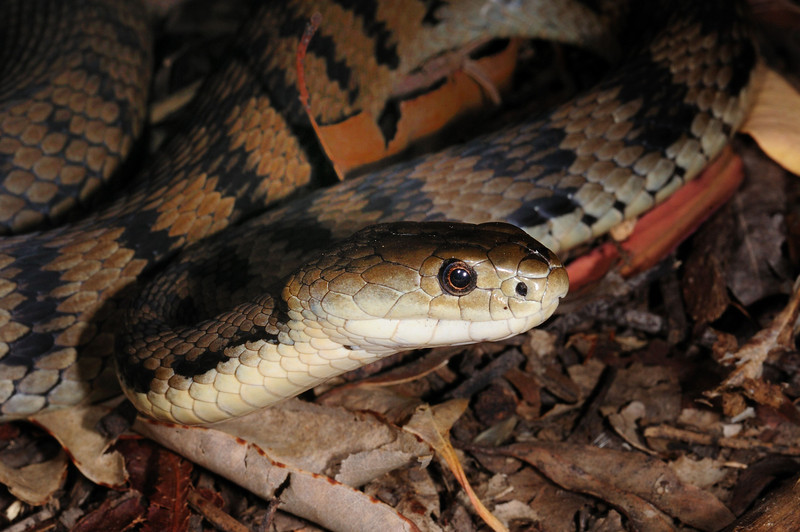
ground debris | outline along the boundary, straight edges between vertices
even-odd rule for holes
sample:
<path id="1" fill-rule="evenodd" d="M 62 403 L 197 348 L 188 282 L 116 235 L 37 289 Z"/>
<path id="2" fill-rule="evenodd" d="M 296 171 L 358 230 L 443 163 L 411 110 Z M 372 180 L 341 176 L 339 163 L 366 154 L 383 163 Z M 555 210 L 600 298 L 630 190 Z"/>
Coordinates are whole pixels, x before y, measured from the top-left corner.
<path id="1" fill-rule="evenodd" d="M 558 531 L 675 530 L 768 530 L 766 522 L 798 523 L 798 474 L 800 470 L 800 357 L 795 326 L 799 292 L 792 285 L 800 263 L 800 189 L 797 179 L 767 160 L 751 142 L 739 141 L 736 151 L 744 157 L 748 175 L 744 191 L 659 266 L 628 280 L 612 271 L 594 289 L 566 302 L 560 313 L 542 328 L 499 344 L 439 349 L 397 356 L 339 379 L 281 407 L 237 435 L 205 429 L 150 428 L 149 435 L 172 433 L 159 444 L 128 434 L 111 447 L 83 441 L 98 458 L 94 471 L 115 463 L 114 478 L 129 478 L 110 488 L 111 481 L 68 466 L 67 455 L 40 427 L 22 423 L 0 424 L 0 477 L 9 488 L 0 489 L 0 526 L 8 531 L 126 529 L 321 530 L 319 523 L 368 529 L 452 531 L 487 530 L 471 497 L 495 517 L 497 529 Z M 170 126 L 173 103 L 167 98 L 155 111 Z M 169 83 L 170 71 L 157 77 L 156 87 Z M 192 446 L 214 458 L 191 456 Z M 762 6 L 788 2 L 759 0 Z M 83 431 L 68 435 L 83 440 Z"/>

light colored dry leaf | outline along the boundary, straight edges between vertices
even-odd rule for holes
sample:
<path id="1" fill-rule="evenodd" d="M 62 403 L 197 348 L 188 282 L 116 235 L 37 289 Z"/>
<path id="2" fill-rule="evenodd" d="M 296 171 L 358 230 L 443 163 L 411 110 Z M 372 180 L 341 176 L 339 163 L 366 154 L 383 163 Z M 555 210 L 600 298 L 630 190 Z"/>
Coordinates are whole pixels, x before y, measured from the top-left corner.
<path id="1" fill-rule="evenodd" d="M 682 455 L 675 460 L 670 462 L 670 466 L 675 472 L 682 482 L 687 483 L 702 489 L 708 489 L 721 482 L 731 473 L 731 469 L 725 466 L 725 461 L 712 458 L 693 459 L 686 455 Z"/>
<path id="2" fill-rule="evenodd" d="M 321 473 L 356 487 L 392 469 L 418 463 L 432 458 L 433 453 L 430 447 L 397 427 L 367 412 L 352 412 L 343 408 L 326 406 L 293 399 L 249 415 L 213 425 L 214 430 L 224 432 L 254 444 L 269 454 L 272 459 L 299 469 L 314 473 Z"/>
<path id="3" fill-rule="evenodd" d="M 541 520 L 540 516 L 534 508 L 517 500 L 513 500 L 499 504 L 494 507 L 494 514 L 502 521 L 507 524 L 514 520 L 528 520 L 533 522 L 537 522 Z"/>
<path id="4" fill-rule="evenodd" d="M 708 433 L 717 432 L 721 431 L 721 417 L 719 413 L 708 409 L 684 408 L 677 419 L 677 423 L 681 426 L 691 428 L 695 428 Z"/>
<path id="5" fill-rule="evenodd" d="M 95 483 L 116 487 L 123 486 L 128 478 L 123 456 L 117 451 L 106 452 L 115 441 L 102 435 L 96 428 L 100 419 L 112 410 L 107 406 L 94 405 L 76 407 L 42 413 L 32 417 L 31 420 L 44 428 L 69 452 L 73 462 L 83 475 Z"/>
<path id="6" fill-rule="evenodd" d="M 403 429 L 418 436 L 432 446 L 436 451 L 438 455 L 447 465 L 468 496 L 475 510 L 482 519 L 495 531 L 507 531 L 506 527 L 486 508 L 474 492 L 467 478 L 456 452 L 449 440 L 449 432 L 452 426 L 467 408 L 470 400 L 461 398 L 449 401 L 433 407 L 422 404 Z"/>
<path id="7" fill-rule="evenodd" d="M 39 506 L 49 502 L 54 493 L 61 487 L 66 477 L 68 462 L 68 457 L 64 451 L 60 451 L 58 455 L 51 460 L 14 469 L 6 466 L 0 461 L 0 483 L 6 486 L 11 494 L 24 502 L 33 506 Z"/>
<path id="8" fill-rule="evenodd" d="M 398 448 L 393 449 L 374 449 L 352 454 L 342 460 L 339 470 L 334 478 L 338 481 L 351 486 L 360 486 L 390 471 L 407 466 L 415 460 L 423 467 L 427 467 L 433 456 L 432 454 L 421 455 Z"/>
<path id="9" fill-rule="evenodd" d="M 794 174 L 800 175 L 800 152 L 797 148 L 800 143 L 800 93 L 785 80 L 781 75 L 761 64 L 756 74 L 761 77 L 761 86 L 757 93 L 754 105 L 741 130 L 754 138 L 764 152 L 776 162 Z"/>
<path id="10" fill-rule="evenodd" d="M 146 420 L 138 418 L 134 426 L 136 431 L 156 441 L 197 464 L 215 472 L 266 500 L 277 498 L 281 509 L 319 524 L 331 530 L 365 531 L 384 530 L 415 531 L 417 527 L 391 507 L 361 492 L 323 475 L 307 471 L 276 461 L 257 445 L 213 428 L 180 426 Z M 267 426 L 275 432 L 288 432 L 288 427 Z M 306 434 L 310 440 L 314 434 Z"/>

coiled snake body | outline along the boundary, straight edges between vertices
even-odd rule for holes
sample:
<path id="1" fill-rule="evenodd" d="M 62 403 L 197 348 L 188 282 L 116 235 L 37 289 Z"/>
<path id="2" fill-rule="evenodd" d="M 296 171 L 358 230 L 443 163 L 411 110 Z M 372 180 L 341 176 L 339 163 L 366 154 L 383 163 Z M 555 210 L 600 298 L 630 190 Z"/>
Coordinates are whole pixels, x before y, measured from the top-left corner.
<path id="1" fill-rule="evenodd" d="M 68 226 L 4 239 L 0 245 L 0 395 L 3 417 L 17 417 L 97 398 L 115 379 L 109 355 L 116 350 L 124 390 L 142 410 L 154 416 L 188 423 L 214 421 L 296 393 L 331 375 L 390 352 L 415 346 L 503 337 L 527 329 L 550 314 L 566 288 L 565 274 L 555 258 L 532 239 L 503 225 L 484 226 L 465 241 L 463 225 L 428 226 L 390 225 L 360 233 L 323 255 L 318 250 L 371 224 L 403 221 L 511 222 L 555 251 L 571 248 L 650 208 L 692 177 L 719 152 L 744 116 L 756 56 L 734 3 L 720 1 L 651 3 L 622 41 L 637 49 L 618 71 L 588 93 L 539 118 L 440 152 L 355 179 L 288 203 L 229 231 L 224 228 L 309 182 L 312 170 L 289 63 L 310 8 L 294 1 L 266 7 L 242 30 L 230 60 L 207 84 L 193 111 L 196 120 L 145 165 L 142 182 L 127 187 L 124 197 Z M 142 99 L 132 81 L 146 81 L 149 57 L 133 3 L 96 0 L 83 4 L 99 17 L 78 22 L 97 31 L 64 62 L 66 73 L 48 80 L 40 67 L 34 76 L 8 57 L 6 70 L 32 81 L 24 99 L 3 85 L 1 93 L 12 101 L 0 119 L 0 162 L 5 179 L 0 203 L 15 203 L 7 218 L 9 231 L 48 216 L 37 214 L 40 205 L 53 205 L 81 204 L 129 148 L 139 115 L 134 104 L 101 102 L 104 94 L 121 94 L 134 103 Z M 456 20 L 495 24 L 497 36 L 520 30 L 495 19 L 527 25 L 528 16 L 508 16 L 511 4 L 464 1 L 464 13 L 447 4 L 408 2 L 313 3 L 325 19 L 316 55 L 307 60 L 311 93 L 344 101 L 340 116 L 371 106 L 374 94 L 344 62 L 343 56 L 371 62 L 363 77 L 385 82 L 411 68 L 397 54 L 404 50 L 417 61 L 425 54 L 407 42 L 403 28 L 418 27 L 423 40 L 445 40 L 444 49 L 475 38 L 471 30 L 460 33 L 448 25 Z M 70 182 L 83 167 L 101 170 L 66 199 L 41 182 Z M 13 26 L 48 21 L 18 8 L 2 20 Z M 590 28 L 591 10 L 577 3 L 571 25 Z M 498 328 L 466 325 L 482 312 L 505 321 Z M 425 309 L 413 329 L 402 324 L 412 303 Z M 139 277 L 152 277 L 152 283 L 124 305 Z M 93 71 L 99 65 L 119 77 L 107 87 Z M 50 133 L 38 127 L 46 117 L 59 117 L 63 126 Z M 286 23 L 270 37 L 262 21 L 276 17 Z M 37 32 L 10 35 L 30 51 Z M 425 329 L 456 317 L 464 321 L 440 332 Z M 302 321 L 341 305 L 345 311 L 308 322 Z M 117 47 L 126 61 L 103 59 L 105 51 Z M 50 12 L 63 2 L 37 0 L 36 6 Z M 30 54 L 18 54 L 19 64 L 36 65 Z M 104 44 L 110 26 L 122 40 Z M 356 41 L 351 54 L 343 51 L 346 35 Z M 394 8 L 402 14 L 398 24 L 385 17 Z M 69 19 L 54 17 L 57 28 L 71 27 Z M 460 264 L 448 289 L 448 267 Z M 109 123 L 115 132 L 102 135 L 99 122 Z M 343 250 L 356 254 L 346 266 Z M 356 27 L 371 41 L 366 47 Z"/>

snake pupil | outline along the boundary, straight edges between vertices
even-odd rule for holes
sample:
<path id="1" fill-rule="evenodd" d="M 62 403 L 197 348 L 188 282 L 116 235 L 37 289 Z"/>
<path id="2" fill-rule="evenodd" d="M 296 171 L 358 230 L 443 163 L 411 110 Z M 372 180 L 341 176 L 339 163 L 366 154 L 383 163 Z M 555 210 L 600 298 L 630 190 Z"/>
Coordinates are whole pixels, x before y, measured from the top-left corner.
<path id="1" fill-rule="evenodd" d="M 469 265 L 462 261 L 455 259 L 450 259 L 443 264 L 439 274 L 440 285 L 444 291 L 452 295 L 460 296 L 470 292 L 475 288 L 477 276 L 475 272 Z"/>
<path id="2" fill-rule="evenodd" d="M 470 279 L 470 275 L 468 271 L 462 268 L 458 268 L 451 271 L 450 276 L 450 282 L 455 288 L 462 289 L 468 286 Z"/>

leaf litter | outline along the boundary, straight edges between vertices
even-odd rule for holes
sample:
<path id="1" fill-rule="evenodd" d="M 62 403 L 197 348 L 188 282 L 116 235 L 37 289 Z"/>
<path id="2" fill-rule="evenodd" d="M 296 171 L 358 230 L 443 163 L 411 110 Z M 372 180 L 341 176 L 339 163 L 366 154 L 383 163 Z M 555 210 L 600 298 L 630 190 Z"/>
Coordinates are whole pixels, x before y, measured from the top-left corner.
<path id="1" fill-rule="evenodd" d="M 0 479 L 8 488 L 0 494 L 5 530 L 187 529 L 260 530 L 334 529 L 441 530 L 719 530 L 766 529 L 768 521 L 794 523 L 797 519 L 800 425 L 795 403 L 800 395 L 800 357 L 797 350 L 797 274 L 800 243 L 797 179 L 767 159 L 753 143 L 739 139 L 735 150 L 745 158 L 747 186 L 691 239 L 657 267 L 627 280 L 611 273 L 589 293 L 573 299 L 543 328 L 500 344 L 444 349 L 394 357 L 380 368 L 370 367 L 253 418 L 219 427 L 190 429 L 138 420 L 135 437 L 98 436 L 96 408 L 76 413 L 83 421 L 39 420 L 69 450 L 69 456 L 40 429 L 19 422 L 0 426 Z M 770 89 L 773 111 L 749 125 L 761 148 L 792 170 L 797 120 L 778 120 L 794 108 L 791 76 Z M 780 69 L 784 51 L 770 61 Z M 68 467 L 68 456 L 80 471 Z"/>

